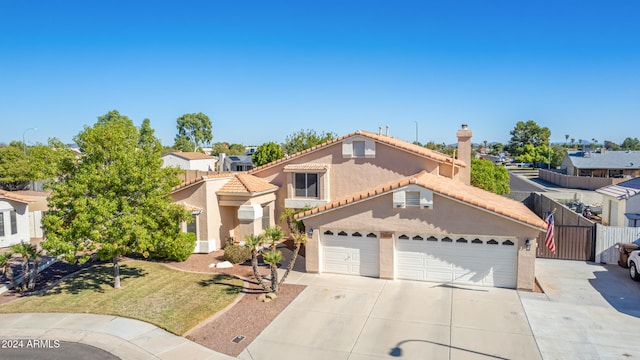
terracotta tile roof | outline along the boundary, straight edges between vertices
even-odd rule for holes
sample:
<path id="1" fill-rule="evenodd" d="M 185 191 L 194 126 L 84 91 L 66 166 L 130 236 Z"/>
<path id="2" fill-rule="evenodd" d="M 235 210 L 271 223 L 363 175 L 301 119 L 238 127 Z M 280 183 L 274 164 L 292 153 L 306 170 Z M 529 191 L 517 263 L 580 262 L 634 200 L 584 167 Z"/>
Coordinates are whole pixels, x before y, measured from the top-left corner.
<path id="1" fill-rule="evenodd" d="M 174 192 L 182 189 L 194 184 L 204 181 L 208 179 L 219 178 L 230 178 L 237 174 L 234 172 L 222 172 L 220 173 L 212 174 L 199 177 L 190 181 L 184 182 L 183 183 L 172 188 L 171 192 L 173 193 Z"/>
<path id="2" fill-rule="evenodd" d="M 169 154 L 188 160 L 212 159 L 216 159 L 212 156 L 210 156 L 200 152 L 173 152 Z"/>
<path id="3" fill-rule="evenodd" d="M 223 187 L 218 190 L 218 193 L 226 193 L 249 194 L 265 192 L 278 189 L 277 186 L 270 183 L 265 180 L 249 174 L 241 173 L 236 175 L 230 180 Z"/>
<path id="4" fill-rule="evenodd" d="M 546 223 L 520 202 L 447 178 L 422 171 L 414 176 L 405 178 L 356 194 L 345 197 L 307 211 L 296 216 L 298 219 L 314 215 L 375 196 L 380 195 L 411 184 L 416 184 L 440 194 L 498 214 L 516 220 L 541 229 L 546 229 Z"/>
<path id="5" fill-rule="evenodd" d="M 289 164 L 284 167 L 284 170 L 294 171 L 315 170 L 325 170 L 329 168 L 329 164 L 311 163 L 305 163 L 301 164 Z"/>
<path id="6" fill-rule="evenodd" d="M 345 135 L 310 148 L 275 161 L 255 168 L 249 171 L 250 174 L 261 171 L 262 170 L 291 160 L 301 156 L 318 150 L 340 142 L 348 138 L 356 136 L 364 136 L 388 145 L 418 154 L 436 161 L 446 163 L 451 163 L 455 161 L 456 166 L 465 167 L 467 166 L 463 161 L 455 159 L 442 153 L 395 138 L 389 136 L 381 135 L 361 130 Z"/>
<path id="7" fill-rule="evenodd" d="M 35 202 L 37 200 L 22 195 L 7 191 L 3 190 L 0 190 L 0 198 L 4 198 L 25 203 Z"/>

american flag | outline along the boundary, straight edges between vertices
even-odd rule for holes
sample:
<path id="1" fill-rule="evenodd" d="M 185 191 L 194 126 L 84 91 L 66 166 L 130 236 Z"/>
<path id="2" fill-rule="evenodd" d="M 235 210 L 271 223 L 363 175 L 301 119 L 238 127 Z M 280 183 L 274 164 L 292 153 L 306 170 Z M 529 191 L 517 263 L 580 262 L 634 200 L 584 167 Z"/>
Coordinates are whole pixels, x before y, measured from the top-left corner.
<path id="1" fill-rule="evenodd" d="M 554 217 L 553 213 L 550 213 L 545 221 L 547 223 L 548 227 L 545 239 L 545 244 L 554 255 L 555 253 L 555 247 L 554 226 Z"/>

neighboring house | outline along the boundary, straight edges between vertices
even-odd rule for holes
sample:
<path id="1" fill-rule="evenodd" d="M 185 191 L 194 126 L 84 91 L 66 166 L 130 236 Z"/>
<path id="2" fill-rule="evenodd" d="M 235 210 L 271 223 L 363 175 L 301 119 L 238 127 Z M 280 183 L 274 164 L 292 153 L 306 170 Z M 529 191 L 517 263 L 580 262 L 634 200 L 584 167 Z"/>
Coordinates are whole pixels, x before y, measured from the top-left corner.
<path id="1" fill-rule="evenodd" d="M 28 190 L 24 190 L 20 191 L 16 191 L 13 193 L 28 198 L 34 201 L 29 204 L 29 230 L 31 238 L 44 238 L 42 226 L 42 219 L 48 210 L 48 201 L 47 199 L 50 194 L 49 192 Z"/>
<path id="2" fill-rule="evenodd" d="M 0 248 L 8 247 L 12 245 L 17 244 L 23 241 L 28 243 L 30 242 L 29 221 L 29 203 L 34 201 L 30 198 L 11 192 L 0 190 Z"/>
<path id="3" fill-rule="evenodd" d="M 536 239 L 546 227 L 545 223 L 522 203 L 470 186 L 471 131 L 464 125 L 458 132 L 458 159 L 378 133 L 358 131 L 232 177 L 208 177 L 177 187 L 173 193 L 175 201 L 193 205 L 209 213 L 210 220 L 201 219 L 197 225 L 207 222 L 209 227 L 220 231 L 218 236 L 232 236 L 239 240 L 251 232 L 256 233 L 269 224 L 287 208 L 314 208 L 298 215 L 307 228 L 306 269 L 310 272 L 327 272 L 367 276 L 517 288 L 531 290 L 534 285 L 535 253 Z M 240 189 L 239 193 L 223 192 L 224 187 Z"/>
<path id="4" fill-rule="evenodd" d="M 640 177 L 637 178 L 601 188 L 595 191 L 603 195 L 602 218 L 603 225 L 629 227 L 640 227 Z"/>
<path id="5" fill-rule="evenodd" d="M 583 151 L 573 151 L 566 154 L 561 165 L 561 169 L 564 174 L 572 176 L 611 178 L 622 178 L 626 177 L 631 178 L 640 176 L 640 151 L 609 151 L 602 149 L 595 151 L 585 150 Z"/>
<path id="6" fill-rule="evenodd" d="M 198 152 L 173 152 L 162 156 L 163 163 L 163 167 L 168 167 L 173 166 L 185 170 L 214 171 L 216 168 L 217 159 L 215 157 Z"/>
<path id="7" fill-rule="evenodd" d="M 252 160 L 252 155 L 255 149 L 252 148 L 244 154 L 240 155 L 227 155 L 223 153 L 219 154 L 220 160 L 220 167 L 219 171 L 225 172 L 226 171 L 232 171 L 236 172 L 253 170 L 254 166 Z"/>

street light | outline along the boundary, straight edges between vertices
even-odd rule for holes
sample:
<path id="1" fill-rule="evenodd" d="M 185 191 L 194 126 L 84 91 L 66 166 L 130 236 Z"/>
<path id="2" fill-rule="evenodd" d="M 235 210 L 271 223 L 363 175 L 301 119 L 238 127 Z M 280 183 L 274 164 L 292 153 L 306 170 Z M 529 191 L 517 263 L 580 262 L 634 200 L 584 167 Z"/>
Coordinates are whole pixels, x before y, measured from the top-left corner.
<path id="1" fill-rule="evenodd" d="M 26 154 L 26 148 L 25 135 L 27 131 L 32 130 L 36 131 L 38 129 L 36 128 L 29 128 L 25 130 L 24 129 L 23 136 L 23 152 L 25 156 Z"/>

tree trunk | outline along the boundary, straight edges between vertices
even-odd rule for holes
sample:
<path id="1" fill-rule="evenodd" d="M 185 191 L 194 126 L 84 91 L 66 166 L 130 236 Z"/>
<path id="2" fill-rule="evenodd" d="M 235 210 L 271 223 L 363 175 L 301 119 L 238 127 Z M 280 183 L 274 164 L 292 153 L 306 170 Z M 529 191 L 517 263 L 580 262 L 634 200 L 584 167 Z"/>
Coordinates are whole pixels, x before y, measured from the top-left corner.
<path id="1" fill-rule="evenodd" d="M 253 273 L 254 271 L 254 276 L 264 291 L 268 291 L 268 287 L 264 284 L 263 278 L 259 272 L 258 267 L 258 262 L 257 258 L 258 252 L 255 248 L 253 249 L 252 250 L 252 260 L 251 258 Z"/>
<path id="2" fill-rule="evenodd" d="M 6 270 L 5 271 L 5 275 L 14 289 L 17 291 L 19 290 L 18 284 L 16 282 L 13 271 L 11 267 L 12 266 L 7 266 Z"/>
<path id="3" fill-rule="evenodd" d="M 117 256 L 112 257 L 114 272 L 114 288 L 119 289 L 120 287 L 120 276 L 118 260 Z"/>
<path id="4" fill-rule="evenodd" d="M 289 264 L 288 265 L 279 284 L 278 283 L 278 287 L 282 285 L 290 272 L 293 268 L 297 259 L 298 254 L 301 247 L 301 242 L 296 242 L 295 245 L 292 257 Z"/>
<path id="5" fill-rule="evenodd" d="M 22 264 L 21 263 L 22 268 L 22 272 L 21 291 L 26 291 L 28 287 L 28 283 L 30 282 L 30 273 L 28 264 L 29 262 L 29 258 L 27 257 L 23 257 Z"/>
<path id="6" fill-rule="evenodd" d="M 38 274 L 39 259 L 36 256 L 33 260 L 33 267 L 31 270 L 31 274 L 28 285 L 28 290 L 30 291 L 34 289 L 35 287 L 36 282 Z"/>
<path id="7" fill-rule="evenodd" d="M 271 283 L 271 291 L 276 294 L 279 290 L 278 276 L 277 269 L 277 264 L 272 264 L 274 265 L 270 265 L 271 275 L 272 280 Z"/>

